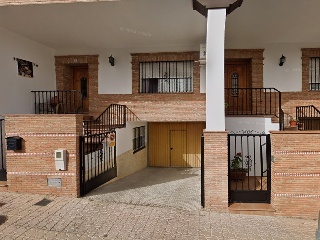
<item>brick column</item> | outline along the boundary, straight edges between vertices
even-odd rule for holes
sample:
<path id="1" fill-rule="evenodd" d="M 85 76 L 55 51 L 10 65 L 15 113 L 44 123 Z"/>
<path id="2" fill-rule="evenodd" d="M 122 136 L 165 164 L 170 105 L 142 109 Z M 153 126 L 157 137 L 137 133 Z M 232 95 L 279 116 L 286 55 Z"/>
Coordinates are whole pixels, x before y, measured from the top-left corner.
<path id="1" fill-rule="evenodd" d="M 14 192 L 20 192 L 40 194 L 46 194 L 62 196 L 69 196 L 78 197 L 80 194 L 80 175 L 79 136 L 82 135 L 82 127 L 83 115 L 70 115 L 50 114 L 48 115 L 43 114 L 39 115 L 8 115 L 5 117 L 6 137 L 17 136 L 22 138 L 22 150 L 6 150 L 7 178 L 8 190 Z M 56 170 L 55 163 L 55 149 L 67 149 L 67 162 L 65 171 Z M 57 184 L 50 184 L 53 182 Z"/>
<path id="2" fill-rule="evenodd" d="M 205 208 L 212 209 L 212 210 L 226 212 L 228 209 L 228 136 L 228 132 L 222 131 L 218 132 L 204 131 L 204 181 L 205 203 Z"/>

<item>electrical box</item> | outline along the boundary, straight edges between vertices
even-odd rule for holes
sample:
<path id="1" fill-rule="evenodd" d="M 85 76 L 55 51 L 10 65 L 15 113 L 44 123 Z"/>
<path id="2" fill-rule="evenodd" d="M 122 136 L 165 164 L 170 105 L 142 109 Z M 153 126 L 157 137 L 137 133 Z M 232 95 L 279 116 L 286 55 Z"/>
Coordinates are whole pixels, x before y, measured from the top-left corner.
<path id="1" fill-rule="evenodd" d="M 22 150 L 22 138 L 18 136 L 11 136 L 13 137 L 9 137 L 5 138 L 7 139 L 7 150 Z"/>
<path id="2" fill-rule="evenodd" d="M 66 170 L 67 151 L 63 149 L 58 149 L 60 150 L 55 150 L 55 164 L 56 170 Z"/>

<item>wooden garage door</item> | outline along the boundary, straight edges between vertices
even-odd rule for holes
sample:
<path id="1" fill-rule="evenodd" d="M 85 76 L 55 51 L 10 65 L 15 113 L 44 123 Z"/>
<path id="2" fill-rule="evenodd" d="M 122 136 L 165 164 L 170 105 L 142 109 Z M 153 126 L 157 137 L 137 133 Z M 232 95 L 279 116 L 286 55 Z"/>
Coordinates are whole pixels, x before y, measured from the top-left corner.
<path id="1" fill-rule="evenodd" d="M 195 123 L 149 123 L 149 166 L 162 167 L 201 167 L 201 136 L 206 123 L 202 122 L 199 122 Z"/>

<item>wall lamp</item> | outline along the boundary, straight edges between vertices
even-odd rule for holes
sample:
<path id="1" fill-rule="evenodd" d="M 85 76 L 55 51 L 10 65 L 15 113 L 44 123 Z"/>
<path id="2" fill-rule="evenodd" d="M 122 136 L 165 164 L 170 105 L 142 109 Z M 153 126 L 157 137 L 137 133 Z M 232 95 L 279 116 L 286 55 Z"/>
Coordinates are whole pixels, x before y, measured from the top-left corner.
<path id="1" fill-rule="evenodd" d="M 110 66 L 114 66 L 114 57 L 112 55 L 108 57 L 109 61 L 109 63 L 112 65 Z"/>
<path id="2" fill-rule="evenodd" d="M 284 62 L 285 64 L 286 58 L 282 53 L 282 56 L 280 58 L 279 66 L 283 66 Z"/>

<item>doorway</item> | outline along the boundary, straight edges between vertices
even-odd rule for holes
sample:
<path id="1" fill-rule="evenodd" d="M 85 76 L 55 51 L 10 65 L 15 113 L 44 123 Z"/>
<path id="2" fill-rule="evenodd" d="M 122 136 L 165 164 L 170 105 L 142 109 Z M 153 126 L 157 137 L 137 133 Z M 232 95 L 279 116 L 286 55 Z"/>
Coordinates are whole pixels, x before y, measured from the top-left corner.
<path id="1" fill-rule="evenodd" d="M 170 147 L 171 152 L 170 153 L 171 155 L 170 160 L 171 158 L 170 167 L 180 167 L 186 165 L 186 155 L 187 157 L 186 150 L 186 142 L 187 144 L 186 137 L 186 130 L 171 130 L 170 133 L 170 141 L 171 149 Z"/>
<path id="2" fill-rule="evenodd" d="M 73 76 L 71 89 L 76 91 L 81 92 L 82 96 L 83 104 L 83 112 L 87 113 L 88 111 L 89 113 L 89 102 L 88 76 L 88 67 L 86 66 L 83 66 L 79 67 L 72 67 Z"/>
<path id="3" fill-rule="evenodd" d="M 149 161 L 148 165 L 151 167 L 201 167 L 201 136 L 205 127 L 205 122 L 190 122 L 186 123 L 178 122 L 168 122 L 166 123 L 149 123 L 148 129 L 149 133 L 148 147 L 149 149 Z"/>
<path id="4" fill-rule="evenodd" d="M 249 60 L 242 60 L 237 61 L 233 60 L 234 61 L 225 61 L 225 93 L 226 113 L 239 114 L 246 114 L 251 111 L 252 106 L 252 102 L 251 100 L 252 96 L 251 71 L 251 65 Z"/>

